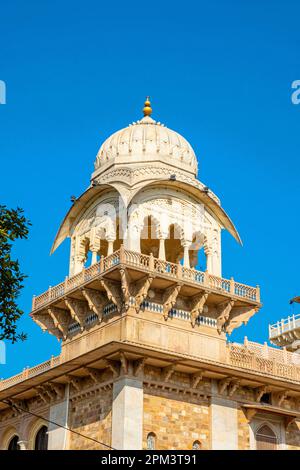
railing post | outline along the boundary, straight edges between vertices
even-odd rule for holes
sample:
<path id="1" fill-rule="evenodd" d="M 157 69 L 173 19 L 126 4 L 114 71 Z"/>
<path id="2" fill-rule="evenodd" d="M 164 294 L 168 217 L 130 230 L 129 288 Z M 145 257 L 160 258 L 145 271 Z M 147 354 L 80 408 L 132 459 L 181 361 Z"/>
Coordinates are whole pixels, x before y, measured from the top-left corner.
<path id="1" fill-rule="evenodd" d="M 231 277 L 230 280 L 230 293 L 233 295 L 235 295 L 235 282 L 233 277 Z"/>
<path id="2" fill-rule="evenodd" d="M 204 273 L 204 285 L 208 287 L 210 286 L 210 280 L 208 271 L 206 270 Z"/>
<path id="3" fill-rule="evenodd" d="M 120 253 L 119 257 L 120 255 L 120 264 L 125 263 L 126 261 L 124 246 L 125 245 L 121 244 L 119 252 Z"/>
<path id="4" fill-rule="evenodd" d="M 247 349 L 248 348 L 248 344 L 249 345 L 247 336 L 245 336 L 244 339 L 244 345 Z"/>
<path id="5" fill-rule="evenodd" d="M 52 300 L 51 299 L 51 292 L 52 288 L 53 287 L 49 286 L 48 293 L 48 301 Z"/>
<path id="6" fill-rule="evenodd" d="M 152 251 L 149 256 L 149 269 L 150 271 L 154 271 L 154 257 Z"/>
<path id="7" fill-rule="evenodd" d="M 258 284 L 256 287 L 256 301 L 259 302 L 260 302 L 260 287 Z"/>
<path id="8" fill-rule="evenodd" d="M 50 366 L 52 369 L 54 362 L 54 355 L 52 355 L 50 359 Z"/>
<path id="9" fill-rule="evenodd" d="M 102 255 L 101 254 L 100 259 L 99 266 L 100 272 L 101 274 L 104 270 L 104 256 Z"/>
<path id="10" fill-rule="evenodd" d="M 269 350 L 267 342 L 264 342 L 263 349 L 264 356 L 267 360 L 268 358 L 268 352 Z"/>
<path id="11" fill-rule="evenodd" d="M 283 355 L 284 363 L 288 363 L 288 356 L 286 347 L 283 347 Z"/>
<path id="12" fill-rule="evenodd" d="M 182 266 L 179 262 L 177 265 L 177 277 L 178 279 L 182 279 Z"/>
<path id="13" fill-rule="evenodd" d="M 68 276 L 65 277 L 64 286 L 64 293 L 66 293 L 68 288 Z"/>

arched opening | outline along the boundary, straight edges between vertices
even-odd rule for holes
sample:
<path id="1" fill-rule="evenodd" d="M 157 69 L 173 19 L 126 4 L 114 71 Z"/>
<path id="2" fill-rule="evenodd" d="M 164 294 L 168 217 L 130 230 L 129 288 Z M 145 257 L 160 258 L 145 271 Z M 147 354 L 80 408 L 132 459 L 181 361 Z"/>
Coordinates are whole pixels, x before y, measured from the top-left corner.
<path id="1" fill-rule="evenodd" d="M 278 441 L 276 436 L 272 429 L 267 425 L 265 424 L 260 427 L 256 432 L 256 446 L 257 450 L 276 450 L 277 448 Z"/>
<path id="2" fill-rule="evenodd" d="M 155 450 L 156 446 L 156 435 L 154 433 L 150 432 L 147 436 L 147 450 Z"/>
<path id="3" fill-rule="evenodd" d="M 171 224 L 169 227 L 169 231 L 168 236 L 165 241 L 166 260 L 175 263 L 179 263 L 183 258 L 183 248 L 181 243 L 182 233 L 182 229 L 176 224 Z"/>
<path id="4" fill-rule="evenodd" d="M 195 450 L 200 450 L 201 448 L 201 444 L 199 440 L 195 440 L 193 443 L 192 449 Z"/>
<path id="5" fill-rule="evenodd" d="M 20 450 L 20 447 L 18 442 L 19 440 L 19 436 L 15 435 L 14 435 L 9 442 L 8 446 L 8 450 Z"/>
<path id="6" fill-rule="evenodd" d="M 37 433 L 35 439 L 35 447 L 34 445 L 35 450 L 47 450 L 48 446 L 48 429 L 45 425 L 41 427 Z"/>

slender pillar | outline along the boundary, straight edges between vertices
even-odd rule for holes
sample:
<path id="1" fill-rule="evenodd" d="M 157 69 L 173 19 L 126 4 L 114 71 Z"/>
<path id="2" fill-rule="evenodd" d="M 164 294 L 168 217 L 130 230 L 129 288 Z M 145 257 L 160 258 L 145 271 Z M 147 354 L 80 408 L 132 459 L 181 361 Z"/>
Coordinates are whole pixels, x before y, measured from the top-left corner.
<path id="1" fill-rule="evenodd" d="M 184 241 L 183 240 L 182 245 L 184 249 L 184 253 L 183 264 L 184 267 L 190 268 L 189 250 L 190 243 L 186 241 Z"/>
<path id="2" fill-rule="evenodd" d="M 115 240 L 113 239 L 108 239 L 107 242 L 108 240 L 108 245 L 107 256 L 111 255 L 113 252 L 113 245 Z"/>
<path id="3" fill-rule="evenodd" d="M 112 423 L 112 447 L 118 450 L 142 450 L 143 414 L 143 383 L 141 379 L 137 378 L 122 377 L 115 381 L 113 387 Z"/>
<path id="4" fill-rule="evenodd" d="M 206 271 L 208 271 L 208 273 L 213 274 L 212 262 L 212 258 L 210 250 L 206 250 L 208 251 L 205 251 L 206 259 Z"/>
<path id="5" fill-rule="evenodd" d="M 75 258 L 74 266 L 74 270 L 73 275 L 77 274 L 77 273 L 81 272 L 84 266 L 85 258 L 85 256 L 81 255 L 76 255 Z"/>
<path id="6" fill-rule="evenodd" d="M 92 251 L 91 265 L 95 264 L 96 262 L 97 264 L 97 251 Z"/>
<path id="7" fill-rule="evenodd" d="M 140 253 L 141 251 L 141 240 L 140 242 L 141 236 L 141 227 L 140 227 L 136 225 L 129 225 L 128 232 L 129 241 L 128 245 L 130 250 L 135 251 Z"/>
<path id="8" fill-rule="evenodd" d="M 166 260 L 165 249 L 165 238 L 161 237 L 159 239 L 159 251 L 158 258 L 162 260 Z"/>

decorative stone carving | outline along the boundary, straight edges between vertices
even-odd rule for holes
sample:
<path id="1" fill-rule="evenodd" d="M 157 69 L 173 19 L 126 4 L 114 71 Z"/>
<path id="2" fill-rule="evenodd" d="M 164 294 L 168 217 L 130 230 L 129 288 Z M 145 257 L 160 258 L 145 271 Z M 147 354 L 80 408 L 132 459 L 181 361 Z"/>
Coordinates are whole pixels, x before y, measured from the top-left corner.
<path id="1" fill-rule="evenodd" d="M 260 309 L 258 307 L 248 306 L 243 307 L 241 306 L 235 307 L 233 306 L 230 312 L 229 319 L 227 320 L 226 327 L 226 332 L 230 334 L 234 329 L 242 325 L 242 324 L 246 325 L 251 317 Z"/>
<path id="2" fill-rule="evenodd" d="M 72 317 L 75 321 L 79 323 L 80 327 L 83 332 L 85 325 L 85 318 L 88 311 L 87 303 L 83 301 L 68 297 L 64 299 L 66 305 L 69 309 Z"/>
<path id="3" fill-rule="evenodd" d="M 127 270 L 125 269 L 120 269 L 121 283 L 121 287 L 123 298 L 123 303 L 125 310 L 129 310 L 128 309 L 130 305 L 130 286 L 131 280 Z"/>
<path id="4" fill-rule="evenodd" d="M 135 308 L 137 313 L 139 312 L 141 304 L 146 298 L 152 282 L 154 278 L 153 276 L 147 275 L 146 276 L 135 283 L 133 283 L 132 294 L 135 299 Z"/>
<path id="5" fill-rule="evenodd" d="M 164 291 L 163 298 L 163 315 L 165 320 L 167 320 L 169 315 L 169 311 L 173 308 L 176 302 L 176 300 L 182 286 L 181 284 L 176 284 L 171 286 Z"/>
<path id="6" fill-rule="evenodd" d="M 201 371 L 200 371 L 196 373 L 191 375 L 191 387 L 192 389 L 196 389 L 198 385 L 202 380 L 203 376 L 203 372 Z"/>
<path id="7" fill-rule="evenodd" d="M 68 333 L 68 326 L 70 322 L 68 316 L 69 318 L 68 312 L 67 310 L 55 307 L 56 306 L 52 306 L 48 308 L 48 312 L 53 321 L 54 324 L 57 329 L 62 333 L 64 341 L 67 337 Z"/>
<path id="8" fill-rule="evenodd" d="M 234 300 L 226 300 L 218 305 L 217 308 L 217 329 L 220 335 L 221 331 L 222 333 L 223 328 L 227 321 L 228 321 L 231 310 L 234 304 Z"/>
<path id="9" fill-rule="evenodd" d="M 162 380 L 165 382 L 169 382 L 170 379 L 174 373 L 175 369 L 175 365 L 173 364 L 164 368 L 163 369 Z"/>
<path id="10" fill-rule="evenodd" d="M 256 402 L 260 402 L 261 398 L 264 394 L 268 392 L 268 388 L 265 386 L 261 386 L 254 390 L 255 400 Z"/>
<path id="11" fill-rule="evenodd" d="M 83 290 L 82 288 L 82 293 L 88 303 L 88 308 L 96 314 L 97 314 L 100 323 L 102 321 L 103 313 L 103 308 L 107 302 L 107 299 L 105 295 L 101 292 L 97 290 L 88 288 L 84 288 Z"/>
<path id="12" fill-rule="evenodd" d="M 33 320 L 40 326 L 43 331 L 46 331 L 51 334 L 55 336 L 60 340 L 63 336 L 62 332 L 58 329 L 54 322 L 52 317 L 50 316 L 48 312 L 43 311 L 36 314 L 32 316 Z"/>
<path id="13" fill-rule="evenodd" d="M 121 312 L 122 308 L 123 299 L 122 298 L 122 292 L 119 284 L 112 281 L 110 281 L 106 279 L 101 279 L 101 284 L 104 288 L 107 294 L 109 301 L 113 302 L 116 306 L 119 313 Z"/>
<path id="14" fill-rule="evenodd" d="M 196 295 L 191 299 L 190 303 L 191 303 L 190 307 L 191 311 L 191 323 L 193 327 L 195 326 L 197 317 L 201 315 L 203 312 L 204 306 L 206 301 L 208 297 L 208 293 L 204 292 L 200 292 L 202 293 Z"/>
<path id="15" fill-rule="evenodd" d="M 224 393 L 227 389 L 231 382 L 231 380 L 230 378 L 226 378 L 221 380 L 218 382 L 218 390 L 220 395 L 223 395 Z"/>

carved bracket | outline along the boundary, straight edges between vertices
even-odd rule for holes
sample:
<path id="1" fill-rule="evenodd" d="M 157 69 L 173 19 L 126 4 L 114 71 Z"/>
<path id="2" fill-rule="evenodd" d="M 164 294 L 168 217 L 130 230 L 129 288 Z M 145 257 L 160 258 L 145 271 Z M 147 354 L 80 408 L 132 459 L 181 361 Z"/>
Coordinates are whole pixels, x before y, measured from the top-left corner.
<path id="1" fill-rule="evenodd" d="M 68 311 L 66 310 L 52 306 L 48 308 L 48 312 L 53 321 L 53 322 L 55 326 L 62 334 L 64 341 L 67 337 L 68 333 L 68 326 L 70 322 L 69 319 Z"/>
<path id="2" fill-rule="evenodd" d="M 113 282 L 105 279 L 101 279 L 101 284 L 104 288 L 107 294 L 109 300 L 115 304 L 119 313 L 121 313 L 122 307 L 122 292 L 120 288 L 119 284 Z"/>
<path id="3" fill-rule="evenodd" d="M 98 317 L 100 323 L 101 322 L 103 317 L 103 309 L 106 303 L 106 297 L 104 294 L 97 290 L 88 288 L 84 288 L 83 290 L 82 288 L 82 293 L 88 304 L 89 309 L 95 313 Z"/>
<path id="4" fill-rule="evenodd" d="M 230 312 L 229 318 L 226 323 L 226 331 L 229 335 L 236 328 L 237 328 L 243 324 L 246 325 L 251 317 L 259 310 L 259 307 L 246 306 L 244 307 L 238 306 L 240 307 L 233 307 Z"/>
<path id="5" fill-rule="evenodd" d="M 264 394 L 268 392 L 268 388 L 266 386 L 262 386 L 255 389 L 254 395 L 255 393 L 255 400 L 256 402 L 260 402 L 261 399 L 263 395 Z"/>
<path id="6" fill-rule="evenodd" d="M 203 376 L 203 372 L 201 371 L 200 371 L 196 373 L 191 375 L 191 387 L 192 389 L 196 389 L 198 385 L 202 380 Z"/>
<path id="7" fill-rule="evenodd" d="M 149 289 L 154 278 L 155 277 L 151 276 L 148 275 L 136 282 L 131 284 L 132 288 L 132 294 L 135 299 L 135 308 L 137 313 L 139 312 L 142 302 L 146 299 Z"/>
<path id="8" fill-rule="evenodd" d="M 44 332 L 46 331 L 53 335 L 59 339 L 61 339 L 63 336 L 62 332 L 55 326 L 53 319 L 49 314 L 48 312 L 43 311 L 41 312 L 33 315 L 32 317 L 35 322 L 42 330 Z"/>
<path id="9" fill-rule="evenodd" d="M 169 382 L 169 381 L 173 374 L 175 370 L 175 365 L 173 364 L 164 368 L 163 369 L 162 374 L 162 378 L 163 382 Z"/>
<path id="10" fill-rule="evenodd" d="M 174 306 L 176 302 L 179 293 L 182 286 L 181 284 L 175 284 L 166 289 L 163 295 L 163 315 L 165 320 L 169 319 L 168 318 L 169 312 Z"/>
<path id="11" fill-rule="evenodd" d="M 146 358 L 142 358 L 135 361 L 134 376 L 136 376 L 136 377 L 142 374 L 143 373 L 146 360 Z"/>
<path id="12" fill-rule="evenodd" d="M 66 305 L 69 309 L 71 315 L 74 320 L 78 322 L 82 330 L 82 332 L 85 326 L 85 320 L 88 309 L 87 302 L 76 299 L 68 297 L 67 296 L 64 300 Z"/>
<path id="13" fill-rule="evenodd" d="M 227 389 L 231 381 L 231 379 L 230 378 L 226 378 L 221 380 L 218 382 L 218 391 L 220 395 L 223 395 Z"/>
<path id="14" fill-rule="evenodd" d="M 191 323 L 194 328 L 196 321 L 197 317 L 201 315 L 202 314 L 205 303 L 208 297 L 208 293 L 204 292 L 201 293 L 196 295 L 191 299 Z"/>
<path id="15" fill-rule="evenodd" d="M 217 329 L 219 334 L 221 333 L 227 321 L 228 321 L 231 310 L 234 304 L 234 300 L 228 300 L 221 303 L 217 306 Z"/>

